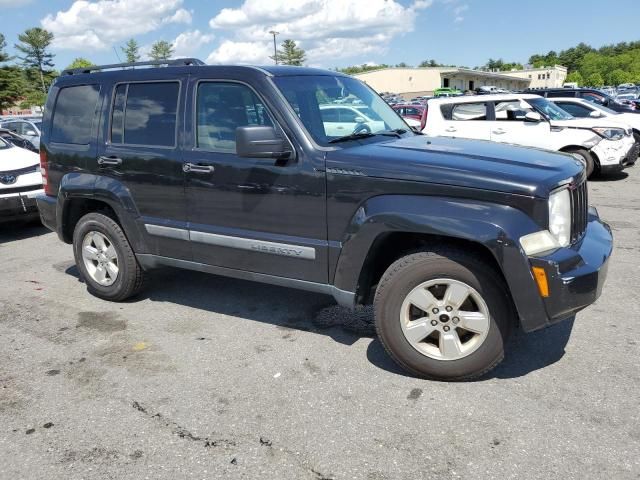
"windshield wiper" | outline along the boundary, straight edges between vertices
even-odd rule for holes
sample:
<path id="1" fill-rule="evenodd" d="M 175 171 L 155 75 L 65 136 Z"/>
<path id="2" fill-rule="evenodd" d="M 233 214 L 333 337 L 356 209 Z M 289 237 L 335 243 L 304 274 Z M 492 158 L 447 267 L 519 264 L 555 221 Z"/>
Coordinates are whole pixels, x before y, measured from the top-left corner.
<path id="1" fill-rule="evenodd" d="M 375 133 L 369 132 L 360 132 L 354 133 L 333 139 L 327 142 L 331 144 L 345 141 L 354 140 L 376 136 L 393 136 L 401 139 L 401 135 L 407 132 L 407 130 L 399 128 L 400 129 L 387 130 L 379 131 Z"/>
<path id="2" fill-rule="evenodd" d="M 354 133 L 336 138 L 328 141 L 329 144 L 337 143 L 345 141 L 361 139 L 366 138 L 368 138 L 377 135 L 370 132 L 357 132 L 359 133 Z"/>

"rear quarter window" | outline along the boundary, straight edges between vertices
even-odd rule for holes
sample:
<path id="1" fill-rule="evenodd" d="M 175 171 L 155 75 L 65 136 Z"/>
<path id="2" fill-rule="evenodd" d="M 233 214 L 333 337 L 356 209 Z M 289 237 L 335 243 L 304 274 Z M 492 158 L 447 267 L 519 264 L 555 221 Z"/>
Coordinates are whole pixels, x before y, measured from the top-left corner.
<path id="1" fill-rule="evenodd" d="M 443 116 L 446 120 L 461 121 L 472 121 L 487 120 L 487 104 L 483 102 L 481 103 L 472 103 L 446 104 L 441 106 L 441 111 Z"/>
<path id="2" fill-rule="evenodd" d="M 51 131 L 51 141 L 57 143 L 76 144 L 85 145 L 90 143 L 96 109 L 100 89 L 98 85 L 78 85 L 60 89 L 54 106 Z"/>

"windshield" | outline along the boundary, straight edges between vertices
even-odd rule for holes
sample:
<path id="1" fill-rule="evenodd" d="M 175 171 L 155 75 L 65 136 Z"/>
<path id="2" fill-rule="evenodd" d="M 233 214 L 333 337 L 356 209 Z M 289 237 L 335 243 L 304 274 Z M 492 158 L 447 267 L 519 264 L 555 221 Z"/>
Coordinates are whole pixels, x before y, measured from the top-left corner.
<path id="1" fill-rule="evenodd" d="M 409 131 L 409 127 L 389 105 L 364 83 L 349 77 L 322 75 L 312 76 L 291 76 L 274 78 L 275 83 L 299 117 L 307 130 L 317 144 L 324 146 L 330 145 L 333 140 L 354 134 L 372 134 L 399 129 Z"/>
<path id="2" fill-rule="evenodd" d="M 532 99 L 527 99 L 527 102 L 533 106 L 536 110 L 544 116 L 551 120 L 572 120 L 576 117 L 574 117 L 553 103 L 544 98 L 540 98 Z"/>
<path id="3" fill-rule="evenodd" d="M 35 127 L 39 130 L 41 130 L 41 128 L 42 122 L 40 121 L 34 121 L 32 122 Z"/>

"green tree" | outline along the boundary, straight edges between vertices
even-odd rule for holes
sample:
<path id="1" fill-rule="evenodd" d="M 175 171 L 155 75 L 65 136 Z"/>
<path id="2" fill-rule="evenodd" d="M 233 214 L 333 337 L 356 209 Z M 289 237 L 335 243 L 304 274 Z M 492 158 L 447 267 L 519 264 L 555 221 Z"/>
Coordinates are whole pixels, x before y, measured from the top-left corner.
<path id="1" fill-rule="evenodd" d="M 604 85 L 604 80 L 601 74 L 597 72 L 592 74 L 587 77 L 585 82 L 587 86 L 596 87 L 600 87 Z"/>
<path id="2" fill-rule="evenodd" d="M 47 94 L 38 89 L 28 91 L 22 96 L 22 100 L 20 104 L 20 108 L 24 109 L 28 109 L 33 106 L 39 106 L 43 108 L 46 102 Z"/>
<path id="3" fill-rule="evenodd" d="M 616 86 L 624 83 L 628 83 L 633 80 L 633 76 L 630 72 L 620 69 L 616 69 L 611 72 L 606 76 L 608 85 Z"/>
<path id="4" fill-rule="evenodd" d="M 132 38 L 125 43 L 125 47 L 121 47 L 121 49 L 125 55 L 127 63 L 132 63 L 137 62 L 141 59 L 139 52 L 139 45 L 135 39 Z"/>
<path id="5" fill-rule="evenodd" d="M 173 54 L 173 49 L 172 45 L 168 42 L 164 40 L 159 40 L 152 45 L 151 50 L 149 55 L 152 60 L 166 60 L 170 59 Z"/>
<path id="6" fill-rule="evenodd" d="M 23 73 L 19 67 L 13 66 L 4 66 L 0 68 L 0 111 L 4 110 L 13 105 L 22 97 L 26 89 L 26 85 Z"/>
<path id="7" fill-rule="evenodd" d="M 579 71 L 576 71 L 569 73 L 566 78 L 566 82 L 572 83 L 576 83 L 579 87 L 580 86 L 584 85 L 584 80 L 580 72 Z"/>
<path id="8" fill-rule="evenodd" d="M 18 36 L 19 43 L 15 44 L 15 48 L 24 55 L 19 57 L 22 61 L 25 68 L 37 70 L 39 74 L 41 87 L 43 92 L 47 92 L 47 87 L 45 83 L 45 74 L 51 70 L 53 66 L 53 59 L 54 55 L 48 51 L 48 49 L 54 37 L 54 35 L 46 30 L 38 27 L 28 29 L 23 33 Z"/>
<path id="9" fill-rule="evenodd" d="M 85 68 L 90 67 L 95 65 L 92 62 L 85 58 L 81 57 L 78 57 L 73 60 L 73 62 L 66 67 L 65 70 L 80 68 Z"/>
<path id="10" fill-rule="evenodd" d="M 281 45 L 281 49 L 277 50 L 276 55 L 269 57 L 277 63 L 285 65 L 302 66 L 306 59 L 305 51 L 297 46 L 295 41 L 286 38 Z"/>
<path id="11" fill-rule="evenodd" d="M 5 62 L 11 59 L 11 57 L 5 52 L 6 44 L 5 38 L 3 34 L 0 33 L 0 63 Z"/>

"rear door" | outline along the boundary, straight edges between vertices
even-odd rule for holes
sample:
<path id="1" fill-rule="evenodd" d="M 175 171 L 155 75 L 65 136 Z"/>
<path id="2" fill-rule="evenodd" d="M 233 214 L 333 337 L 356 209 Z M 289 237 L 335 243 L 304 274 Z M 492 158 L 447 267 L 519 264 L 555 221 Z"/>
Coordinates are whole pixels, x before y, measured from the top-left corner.
<path id="1" fill-rule="evenodd" d="M 491 140 L 496 142 L 527 146 L 533 146 L 543 148 L 547 147 L 550 131 L 550 125 L 547 121 L 533 122 L 525 121 L 525 114 L 535 111 L 524 100 L 514 99 L 513 100 L 497 101 L 493 103 L 493 120 L 489 122 L 490 128 Z"/>
<path id="2" fill-rule="evenodd" d="M 188 237 L 185 201 L 183 164 L 181 151 L 178 145 L 178 132 L 181 127 L 184 109 L 184 86 L 186 77 L 170 77 L 172 78 L 117 83 L 112 86 L 107 99 L 109 113 L 102 130 L 106 141 L 101 143 L 98 154 L 92 169 L 99 177 L 97 188 L 103 187 L 107 190 L 118 188 L 126 189 L 121 194 L 132 199 L 134 208 L 139 215 L 138 220 L 140 227 L 149 234 L 151 254 L 181 259 L 190 259 L 191 255 Z"/>
<path id="3" fill-rule="evenodd" d="M 471 103 L 464 103 L 444 104 L 440 106 L 442 112 L 443 124 L 436 135 L 451 137 L 465 138 L 485 140 L 490 140 L 489 122 L 487 121 L 488 109 L 487 102 L 475 102 Z"/>

